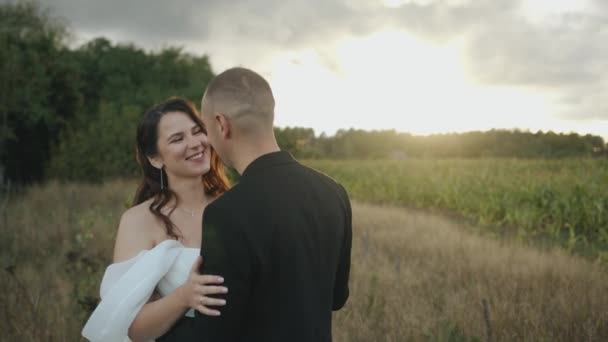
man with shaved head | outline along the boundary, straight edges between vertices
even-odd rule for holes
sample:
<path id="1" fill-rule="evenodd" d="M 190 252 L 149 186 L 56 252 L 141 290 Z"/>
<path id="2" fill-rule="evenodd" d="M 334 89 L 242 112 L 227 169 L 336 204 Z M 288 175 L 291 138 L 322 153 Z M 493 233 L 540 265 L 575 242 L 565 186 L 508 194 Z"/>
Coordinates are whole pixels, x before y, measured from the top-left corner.
<path id="1" fill-rule="evenodd" d="M 203 97 L 201 105 L 202 118 L 207 128 L 209 140 L 225 164 L 236 169 L 241 175 L 246 166 L 262 154 L 280 151 L 274 136 L 274 109 L 275 103 L 271 88 L 266 80 L 253 71 L 243 68 L 233 68 L 222 73 L 210 81 Z M 223 134 L 226 139 L 220 139 Z"/>
<path id="2" fill-rule="evenodd" d="M 329 177 L 300 164 L 287 152 L 281 151 L 275 139 L 273 127 L 275 102 L 271 88 L 265 79 L 253 71 L 243 68 L 232 68 L 216 76 L 208 85 L 201 103 L 202 118 L 211 144 L 225 163 L 241 175 L 238 184 L 208 206 L 203 214 L 203 233 L 201 253 L 204 259 L 201 274 L 221 275 L 229 293 L 218 297 L 226 300 L 226 306 L 216 308 L 222 313 L 215 317 L 198 314 L 191 324 L 181 324 L 190 331 L 182 334 L 182 340 L 201 341 L 261 341 L 268 342 L 305 341 L 310 342 L 331 341 L 332 311 L 343 307 L 349 295 L 348 284 L 352 235 L 350 202 L 345 189 Z"/>

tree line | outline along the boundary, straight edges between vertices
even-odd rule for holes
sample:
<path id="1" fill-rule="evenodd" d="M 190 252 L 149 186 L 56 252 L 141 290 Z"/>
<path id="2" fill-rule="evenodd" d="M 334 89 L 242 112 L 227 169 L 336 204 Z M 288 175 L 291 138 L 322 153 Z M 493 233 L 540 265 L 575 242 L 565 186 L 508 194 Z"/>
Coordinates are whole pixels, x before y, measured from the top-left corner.
<path id="1" fill-rule="evenodd" d="M 195 56 L 173 46 L 159 51 L 147 51 L 132 44 L 116 44 L 103 37 L 93 39 L 77 47 L 69 47 L 70 32 L 69 28 L 34 2 L 0 3 L 0 181 L 7 179 L 21 183 L 39 182 L 49 178 L 72 180 L 99 181 L 107 178 L 136 176 L 138 171 L 134 158 L 134 138 L 137 121 L 148 107 L 171 96 L 181 96 L 198 102 L 207 83 L 214 75 L 207 56 Z M 607 152 L 602 137 L 587 135 L 495 130 L 487 132 L 435 135 L 422 137 L 390 130 L 386 131 L 342 130 L 331 136 L 323 134 L 317 136 L 312 128 L 289 127 L 275 129 L 279 145 L 299 158 L 431 158 L 471 158 L 494 157 L 545 158 L 601 156 Z"/>
<path id="2" fill-rule="evenodd" d="M 295 127 L 274 129 L 280 144 L 302 158 L 359 159 L 451 158 L 556 158 L 599 157 L 607 155 L 608 149 L 602 137 L 591 135 L 580 135 L 576 133 L 557 133 L 553 132 L 495 129 L 483 132 L 478 131 L 462 133 L 453 133 L 419 136 L 394 130 L 368 131 L 357 129 L 340 130 L 333 136 L 321 135 L 317 137 L 312 129 Z"/>

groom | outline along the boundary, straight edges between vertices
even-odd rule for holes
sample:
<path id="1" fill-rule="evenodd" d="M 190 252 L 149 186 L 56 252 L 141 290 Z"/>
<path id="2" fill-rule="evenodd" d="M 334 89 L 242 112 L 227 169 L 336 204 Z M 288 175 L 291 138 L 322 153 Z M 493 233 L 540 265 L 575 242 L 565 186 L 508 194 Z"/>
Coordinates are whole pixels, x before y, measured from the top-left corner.
<path id="1" fill-rule="evenodd" d="M 203 216 L 203 236 L 201 253 L 205 259 L 200 273 L 223 276 L 229 292 L 221 297 L 227 300 L 226 306 L 219 308 L 221 315 L 214 317 L 197 314 L 193 324 L 194 330 L 192 340 L 204 342 L 211 341 L 300 341 L 315 342 L 332 340 L 331 331 L 332 311 L 343 307 L 349 295 L 348 280 L 349 276 L 352 234 L 351 221 L 351 208 L 348 196 L 343 187 L 327 176 L 300 164 L 287 152 L 280 151 L 274 136 L 273 126 L 275 101 L 269 83 L 258 74 L 246 68 L 232 68 L 218 75 L 208 85 L 201 103 L 202 118 L 207 130 L 209 141 L 226 165 L 235 169 L 241 176 L 238 184 L 207 207 Z"/>

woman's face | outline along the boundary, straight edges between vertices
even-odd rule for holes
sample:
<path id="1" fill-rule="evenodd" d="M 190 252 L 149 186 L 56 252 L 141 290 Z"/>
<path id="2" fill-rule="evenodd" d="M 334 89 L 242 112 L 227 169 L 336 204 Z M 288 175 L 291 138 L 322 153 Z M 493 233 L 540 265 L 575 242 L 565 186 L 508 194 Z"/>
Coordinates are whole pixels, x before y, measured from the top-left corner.
<path id="1" fill-rule="evenodd" d="M 210 159 L 211 149 L 203 129 L 186 114 L 182 112 L 170 112 L 163 115 L 158 126 L 158 139 L 157 144 L 159 157 L 153 158 L 161 162 L 167 173 L 177 177 L 190 177 L 201 176 L 208 172 L 210 168 Z"/>

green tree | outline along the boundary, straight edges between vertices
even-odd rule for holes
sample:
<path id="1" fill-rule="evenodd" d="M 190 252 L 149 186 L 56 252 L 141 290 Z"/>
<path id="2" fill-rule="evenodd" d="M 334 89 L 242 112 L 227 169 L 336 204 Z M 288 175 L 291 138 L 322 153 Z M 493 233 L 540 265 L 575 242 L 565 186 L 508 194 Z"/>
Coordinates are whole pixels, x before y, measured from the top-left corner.
<path id="1" fill-rule="evenodd" d="M 30 182 L 40 180 L 49 157 L 50 147 L 75 114 L 81 102 L 77 89 L 71 78 L 75 67 L 67 57 L 64 43 L 67 33 L 66 29 L 32 2 L 19 2 L 15 4 L 0 4 L 0 95 L 0 166 L 9 178 L 22 182 Z"/>
<path id="2" fill-rule="evenodd" d="M 105 38 L 96 38 L 71 52 L 79 67 L 80 91 L 83 95 L 85 108 L 72 123 L 69 130 L 62 134 L 60 143 L 54 151 L 52 162 L 49 170 L 52 177 L 91 181 L 101 181 L 107 178 L 131 176 L 136 175 L 137 165 L 135 159 L 135 138 L 137 122 L 149 107 L 170 97 L 177 96 L 188 98 L 196 102 L 200 99 L 208 82 L 213 76 L 207 57 L 197 57 L 183 52 L 178 48 L 168 48 L 158 52 L 147 53 L 133 45 L 114 44 Z"/>
<path id="3" fill-rule="evenodd" d="M 56 148 L 55 155 L 50 165 L 50 176 L 70 180 L 82 180 L 92 182 L 100 182 L 106 179 L 124 177 L 131 177 L 138 174 L 138 169 L 135 157 L 135 138 L 136 126 L 141 113 L 140 108 L 128 105 L 124 106 L 101 102 L 97 115 L 84 126 L 66 132 L 61 142 Z"/>
<path id="4" fill-rule="evenodd" d="M 277 142 L 281 149 L 288 151 L 297 158 L 311 158 L 319 156 L 314 149 L 315 134 L 313 128 L 291 127 L 287 127 L 285 128 L 275 128 L 274 131 Z"/>

